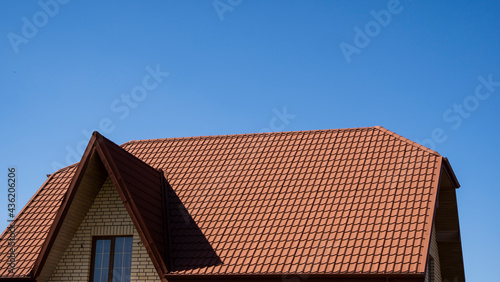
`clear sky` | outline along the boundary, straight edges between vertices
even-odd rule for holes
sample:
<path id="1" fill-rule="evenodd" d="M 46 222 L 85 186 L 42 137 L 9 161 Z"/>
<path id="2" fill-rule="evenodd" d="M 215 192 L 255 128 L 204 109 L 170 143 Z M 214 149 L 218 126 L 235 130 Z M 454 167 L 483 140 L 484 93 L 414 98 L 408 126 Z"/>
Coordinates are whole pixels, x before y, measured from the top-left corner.
<path id="1" fill-rule="evenodd" d="M 69 0 L 11 1 L 0 2 L 0 91 L 1 95 L 0 182 L 4 188 L 0 194 L 0 228 L 5 228 L 7 221 L 7 168 L 14 165 L 18 171 L 18 212 L 54 170 L 78 161 L 92 131 L 97 130 L 118 144 L 131 140 L 188 136 L 357 127 L 379 125 L 436 150 L 449 159 L 462 186 L 458 191 L 461 231 L 466 273 L 468 281 L 498 281 L 500 204 L 499 126 L 500 94 L 500 1 L 257 1 L 253 0 L 159 1 L 89 1 Z"/>

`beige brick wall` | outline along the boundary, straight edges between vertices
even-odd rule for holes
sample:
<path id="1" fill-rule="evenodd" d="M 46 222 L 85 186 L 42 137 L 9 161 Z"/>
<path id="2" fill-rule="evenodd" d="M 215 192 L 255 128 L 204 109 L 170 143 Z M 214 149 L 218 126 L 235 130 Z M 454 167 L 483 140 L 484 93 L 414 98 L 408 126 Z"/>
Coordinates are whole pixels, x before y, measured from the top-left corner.
<path id="1" fill-rule="evenodd" d="M 430 265 L 430 270 L 434 279 L 432 281 L 431 278 L 431 273 L 427 272 L 426 275 L 425 281 L 428 282 L 442 282 L 442 280 L 440 268 L 440 262 L 439 258 L 438 247 L 436 237 L 435 225 L 433 224 L 431 240 L 430 245 L 430 255 L 433 259 L 434 260 L 429 260 L 430 264 L 432 261 L 432 265 Z"/>
<path id="2" fill-rule="evenodd" d="M 160 281 L 159 277 L 135 228 L 129 216 L 127 211 L 111 181 L 108 177 L 89 210 L 56 268 L 52 274 L 49 281 L 89 281 L 92 240 L 92 236 L 125 235 L 133 235 L 133 240 L 131 281 Z"/>

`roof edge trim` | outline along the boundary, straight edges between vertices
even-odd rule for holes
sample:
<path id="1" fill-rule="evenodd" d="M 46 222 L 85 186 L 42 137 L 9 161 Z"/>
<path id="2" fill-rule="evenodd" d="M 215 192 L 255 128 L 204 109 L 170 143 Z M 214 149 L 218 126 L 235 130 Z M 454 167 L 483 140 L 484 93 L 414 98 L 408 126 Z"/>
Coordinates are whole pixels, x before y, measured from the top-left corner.
<path id="1" fill-rule="evenodd" d="M 110 153 L 107 149 L 107 146 L 104 141 L 106 138 L 96 131 L 94 131 L 80 162 L 75 164 L 77 167 L 76 171 L 72 178 L 70 185 L 66 193 L 63 197 L 62 201 L 36 260 L 30 274 L 30 278 L 36 280 L 42 272 L 53 245 L 64 222 L 67 213 L 72 203 L 92 157 L 97 154 L 106 169 L 108 174 L 119 193 L 126 198 L 124 205 L 128 212 L 147 250 L 152 262 L 159 273 L 160 277 L 167 273 L 167 268 L 159 251 L 154 243 L 140 214 L 124 183 L 122 183 L 122 178 L 119 171 L 114 163 Z M 127 151 L 111 141 L 109 141 L 131 156 L 137 158 Z M 164 175 L 152 167 L 160 176 Z"/>
<path id="2" fill-rule="evenodd" d="M 432 181 L 433 185 L 430 198 L 430 207 L 432 208 L 425 224 L 426 224 L 427 231 L 424 231 L 423 250 L 423 254 L 420 259 L 421 260 L 417 266 L 421 272 L 425 273 L 427 265 L 431 241 L 433 225 L 436 213 L 436 209 L 438 202 L 439 188 L 441 181 L 441 172 L 443 164 L 443 159 L 444 158 L 440 157 L 436 159 L 435 175 Z"/>
<path id="3" fill-rule="evenodd" d="M 450 179 L 456 189 L 460 188 L 461 186 L 453 170 L 449 161 L 448 158 L 443 157 L 443 166 L 447 175 Z"/>
<path id="4" fill-rule="evenodd" d="M 421 273 L 397 273 L 375 274 L 359 274 L 327 273 L 281 273 L 259 274 L 190 274 L 168 274 L 164 275 L 164 278 L 169 279 L 190 279 L 188 280 L 198 279 L 202 280 L 205 279 L 228 278 L 232 278 L 236 279 L 241 278 L 251 278 L 255 279 L 264 278 L 282 278 L 288 275 L 306 275 L 311 278 L 335 278 L 339 279 L 344 278 L 368 278 L 377 279 L 378 282 L 382 278 L 392 279 L 403 278 L 425 278 L 425 272 Z"/>
<path id="5" fill-rule="evenodd" d="M 31 276 L 37 279 L 39 277 L 52 248 L 64 220 L 65 216 L 69 209 L 73 198 L 82 179 L 85 171 L 95 150 L 96 140 L 96 136 L 93 134 L 82 157 L 81 161 L 77 165 L 77 169 L 73 177 L 69 187 L 65 195 L 63 196 L 62 201 L 47 235 L 31 272 Z"/>
<path id="6" fill-rule="evenodd" d="M 102 154 L 101 160 L 102 160 L 105 167 L 111 171 L 108 172 L 112 181 L 122 198 L 123 203 L 127 210 L 131 219 L 134 224 L 153 263 L 156 269 L 160 272 L 159 275 L 164 275 L 167 271 L 166 266 L 159 251 L 154 243 L 154 241 L 131 195 L 130 194 L 126 185 L 123 181 L 121 174 L 113 160 L 111 154 L 103 143 L 105 136 L 100 135 L 97 131 L 93 133 L 97 135 L 97 143 L 99 144 L 96 148 L 98 152 Z M 155 169 L 158 173 L 160 178 L 161 175 L 159 171 Z M 122 147 L 121 149 L 125 151 Z"/>

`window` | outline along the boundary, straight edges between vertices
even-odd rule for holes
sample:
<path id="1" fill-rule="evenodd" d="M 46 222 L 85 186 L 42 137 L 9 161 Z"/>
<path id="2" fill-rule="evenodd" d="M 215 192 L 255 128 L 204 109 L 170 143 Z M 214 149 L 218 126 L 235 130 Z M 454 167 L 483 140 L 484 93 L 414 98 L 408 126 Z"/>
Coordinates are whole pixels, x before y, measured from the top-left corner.
<path id="1" fill-rule="evenodd" d="M 90 271 L 91 281 L 97 282 L 110 281 L 115 282 L 130 281 L 132 253 L 132 237 L 129 236 L 125 237 L 94 237 L 92 247 L 91 272 Z"/>

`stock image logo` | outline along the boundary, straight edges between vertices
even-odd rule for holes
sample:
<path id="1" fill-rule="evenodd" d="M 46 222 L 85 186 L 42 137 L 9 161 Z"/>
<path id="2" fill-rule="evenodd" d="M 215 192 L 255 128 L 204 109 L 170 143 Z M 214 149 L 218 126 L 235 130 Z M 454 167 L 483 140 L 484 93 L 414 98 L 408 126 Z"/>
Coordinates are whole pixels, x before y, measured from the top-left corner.
<path id="1" fill-rule="evenodd" d="M 9 167 L 7 176 L 8 194 L 7 193 L 8 205 L 7 203 L 8 218 L 7 222 L 9 223 L 8 230 L 10 236 L 8 237 L 9 255 L 8 253 L 9 261 L 9 273 L 14 273 L 16 268 L 16 249 L 15 245 L 16 241 L 16 228 L 14 218 L 15 220 L 16 202 L 16 185 L 17 169 L 14 167 Z"/>

